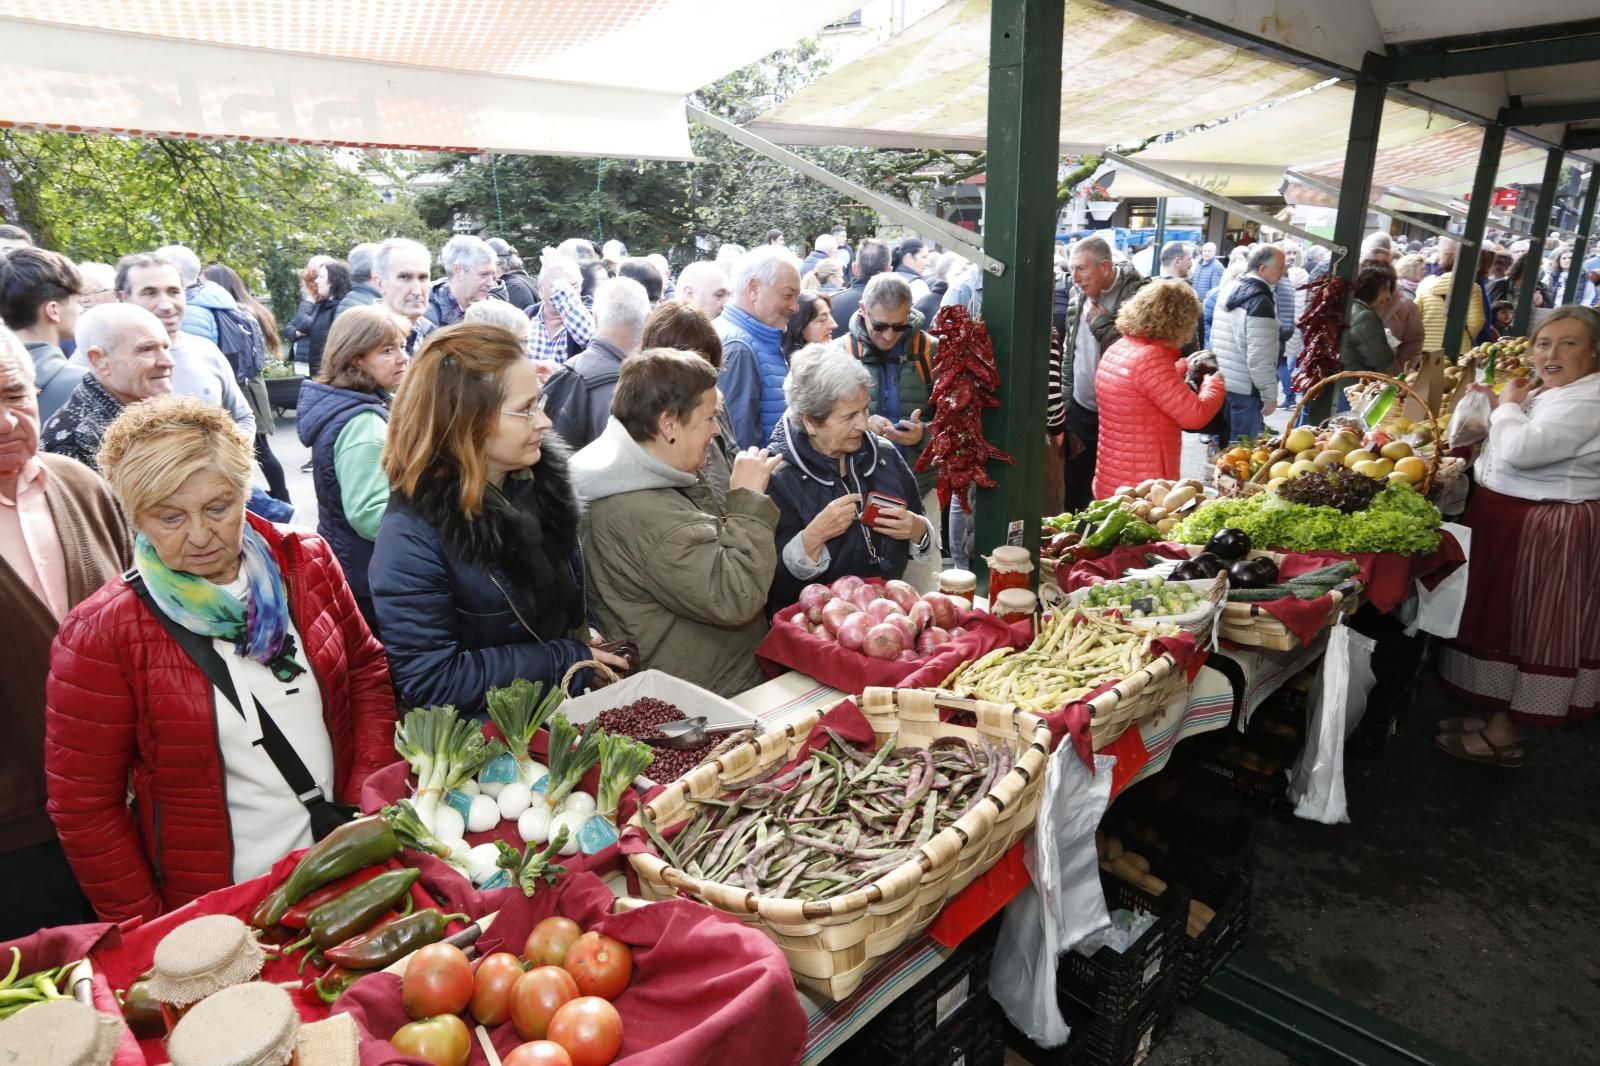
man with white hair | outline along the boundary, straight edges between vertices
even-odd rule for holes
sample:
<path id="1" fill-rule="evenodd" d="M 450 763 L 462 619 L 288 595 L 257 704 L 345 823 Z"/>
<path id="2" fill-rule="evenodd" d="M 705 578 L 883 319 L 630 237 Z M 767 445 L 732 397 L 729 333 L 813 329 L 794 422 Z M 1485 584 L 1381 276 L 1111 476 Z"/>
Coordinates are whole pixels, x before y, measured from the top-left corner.
<path id="1" fill-rule="evenodd" d="M 1360 261 L 1374 260 L 1386 265 L 1392 265 L 1393 255 L 1393 242 L 1390 234 L 1382 231 L 1374 231 L 1365 237 L 1361 246 Z"/>
<path id="2" fill-rule="evenodd" d="M 729 274 L 730 278 L 736 273 L 739 261 L 747 254 L 746 248 L 736 243 L 724 243 L 719 246 L 715 261 L 720 266 Z"/>
<path id="3" fill-rule="evenodd" d="M 838 246 L 836 238 L 830 233 L 822 233 L 815 238 L 812 250 L 801 264 L 801 277 L 811 272 L 819 262 L 832 258 Z"/>
<path id="4" fill-rule="evenodd" d="M 93 308 L 79 319 L 78 353 L 91 368 L 62 406 L 42 425 L 41 449 L 52 454 L 67 456 L 97 471 L 97 454 L 106 431 L 127 404 L 173 392 L 174 360 L 170 351 L 171 337 L 161 321 L 148 309 L 127 302 Z"/>
<path id="5" fill-rule="evenodd" d="M 350 250 L 346 260 L 350 271 L 352 288 L 342 299 L 335 310 L 335 318 L 354 307 L 369 306 L 381 302 L 382 297 L 374 278 L 376 255 L 379 245 L 371 242 L 356 243 Z"/>
<path id="6" fill-rule="evenodd" d="M 558 366 L 587 346 L 595 335 L 594 315 L 583 299 L 583 265 L 557 249 L 546 249 L 543 254 L 539 278 L 540 304 L 530 315 L 533 327 L 530 343 L 532 358 L 551 367 Z"/>
<path id="7" fill-rule="evenodd" d="M 6 605 L 6 640 L 0 665 L 0 781 L 6 782 L 4 819 L 0 819 L 0 874 L 8 882 L 7 903 L 0 917 L 0 939 L 27 936 L 37 929 L 94 920 L 62 850 L 47 812 L 43 749 L 46 688 L 52 644 L 60 622 L 71 610 L 131 565 L 131 541 L 125 518 L 105 483 L 94 472 L 63 456 L 39 453 L 40 425 L 34 362 L 14 335 L 0 325 L 0 601 Z M 164 332 L 154 323 L 153 334 L 164 344 Z"/>
<path id="8" fill-rule="evenodd" d="M 703 311 L 711 320 L 716 320 L 722 313 L 732 293 L 731 283 L 725 270 L 718 263 L 702 260 L 690 264 L 679 274 L 677 296 Z"/>
<path id="9" fill-rule="evenodd" d="M 576 452 L 600 436 L 609 417 L 611 401 L 624 360 L 638 353 L 646 319 L 650 312 L 650 303 L 644 287 L 632 278 L 620 277 L 605 281 L 596 290 L 594 311 L 596 330 L 589 347 L 568 361 L 547 382 L 544 391 L 546 410 L 556 432 Z"/>
<path id="10" fill-rule="evenodd" d="M 1221 282 L 1226 267 L 1218 257 L 1218 250 L 1215 242 L 1206 242 L 1200 246 L 1198 260 L 1191 269 L 1190 278 L 1197 296 L 1203 301 L 1209 292 Z"/>
<path id="11" fill-rule="evenodd" d="M 1218 303 L 1213 322 L 1211 345 L 1226 386 L 1230 438 L 1259 438 L 1264 427 L 1264 417 L 1276 410 L 1279 328 L 1274 291 L 1287 266 L 1283 249 L 1264 242 L 1253 247 L 1247 261 L 1247 271 Z"/>
<path id="12" fill-rule="evenodd" d="M 783 332 L 790 318 L 798 309 L 800 286 L 799 260 L 779 245 L 764 245 L 742 258 L 733 280 L 733 300 L 714 324 L 723 346 L 723 363 L 719 380 L 740 449 L 766 446 L 785 409 L 783 386 L 787 368 L 782 349 Z"/>
<path id="13" fill-rule="evenodd" d="M 79 296 L 80 309 L 86 311 L 94 307 L 115 302 L 115 268 L 109 264 L 100 262 L 79 262 L 77 268 L 84 287 Z"/>
<path id="14" fill-rule="evenodd" d="M 416 241 L 404 238 L 391 238 L 379 244 L 374 259 L 374 282 L 385 306 L 411 323 L 411 330 L 406 343 L 407 354 L 415 354 L 423 339 L 436 327 L 425 315 L 428 304 L 430 269 L 430 256 L 427 249 Z"/>
<path id="15" fill-rule="evenodd" d="M 438 327 L 462 321 L 466 309 L 478 301 L 490 298 L 497 282 L 497 258 L 488 244 L 480 238 L 459 233 L 447 241 L 438 256 L 446 276 L 434 285 L 430 295 L 425 316 Z"/>

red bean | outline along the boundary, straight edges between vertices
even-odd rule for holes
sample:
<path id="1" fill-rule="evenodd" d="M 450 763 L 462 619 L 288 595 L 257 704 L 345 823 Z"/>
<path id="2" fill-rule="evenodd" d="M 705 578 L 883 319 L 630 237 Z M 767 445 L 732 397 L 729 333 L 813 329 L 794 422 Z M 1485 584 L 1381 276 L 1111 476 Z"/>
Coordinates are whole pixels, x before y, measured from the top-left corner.
<path id="1" fill-rule="evenodd" d="M 624 735 L 637 739 L 659 739 L 664 735 L 655 727 L 662 723 L 682 720 L 688 716 L 675 706 L 663 700 L 647 697 L 621 708 L 604 711 L 598 717 L 599 726 L 609 733 Z M 656 748 L 654 760 L 643 774 L 651 780 L 660 783 L 670 783 L 699 764 L 721 738 L 715 736 L 696 748 L 684 750 Z"/>

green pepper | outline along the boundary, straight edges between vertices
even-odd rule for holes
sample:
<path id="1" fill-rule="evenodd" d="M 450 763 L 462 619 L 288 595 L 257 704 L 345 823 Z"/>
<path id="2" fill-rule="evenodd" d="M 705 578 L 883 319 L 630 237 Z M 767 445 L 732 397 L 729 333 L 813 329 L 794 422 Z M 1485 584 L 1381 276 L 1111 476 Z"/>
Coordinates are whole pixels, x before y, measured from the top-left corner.
<path id="1" fill-rule="evenodd" d="M 324 950 L 325 956 L 336 965 L 350 969 L 381 969 L 419 948 L 441 940 L 450 921 L 468 921 L 466 914 L 445 915 L 436 910 L 426 909 Z"/>
<path id="2" fill-rule="evenodd" d="M 307 936 L 285 951 L 292 951 L 311 942 L 324 950 L 337 945 L 371 928 L 376 921 L 407 894 L 420 875 L 417 869 L 403 869 L 386 872 L 351 889 L 341 896 L 314 909 L 307 918 Z"/>
<path id="3" fill-rule="evenodd" d="M 323 1003 L 331 1006 L 354 982 L 372 971 L 368 970 L 350 969 L 336 965 L 312 982 L 312 988 Z"/>
<path id="4" fill-rule="evenodd" d="M 1114 546 L 1123 530 L 1135 516 L 1131 512 L 1124 509 L 1118 509 L 1107 517 L 1103 523 L 1082 542 L 1087 547 L 1099 549 Z"/>
<path id="5" fill-rule="evenodd" d="M 386 863 L 400 848 L 391 826 L 379 816 L 369 816 L 340 826 L 306 852 L 279 890 L 269 896 L 252 916 L 252 923 L 262 928 L 279 923 L 292 905 L 319 887 L 368 866 Z"/>
<path id="6" fill-rule="evenodd" d="M 167 1029 L 159 1001 L 150 993 L 148 977 L 142 977 L 118 997 L 124 1019 L 131 1031 L 140 1039 L 159 1038 L 166 1035 Z"/>

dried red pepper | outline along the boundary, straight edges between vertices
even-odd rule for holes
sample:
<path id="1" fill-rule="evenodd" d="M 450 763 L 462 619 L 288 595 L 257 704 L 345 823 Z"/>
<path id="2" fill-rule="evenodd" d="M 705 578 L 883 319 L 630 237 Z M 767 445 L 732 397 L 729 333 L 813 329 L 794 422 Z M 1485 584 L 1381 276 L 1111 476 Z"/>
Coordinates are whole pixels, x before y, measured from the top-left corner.
<path id="1" fill-rule="evenodd" d="M 916 463 L 917 472 L 938 465 L 937 490 L 942 507 L 948 507 L 952 498 L 959 499 L 964 510 L 970 511 L 969 489 L 974 486 L 991 489 L 996 484 L 985 468 L 992 458 L 1011 464 L 1015 459 L 983 438 L 982 410 L 1001 406 L 996 393 L 1000 381 L 987 328 L 958 304 L 940 308 L 931 331 L 939 340 L 932 400 L 934 415 L 930 441 Z"/>
<path id="2" fill-rule="evenodd" d="M 1346 324 L 1346 309 L 1352 285 L 1330 273 L 1299 288 L 1308 293 L 1305 311 L 1296 323 L 1303 332 L 1304 348 L 1297 361 L 1291 384 L 1296 393 L 1305 394 L 1325 378 L 1343 371 L 1340 340 Z"/>

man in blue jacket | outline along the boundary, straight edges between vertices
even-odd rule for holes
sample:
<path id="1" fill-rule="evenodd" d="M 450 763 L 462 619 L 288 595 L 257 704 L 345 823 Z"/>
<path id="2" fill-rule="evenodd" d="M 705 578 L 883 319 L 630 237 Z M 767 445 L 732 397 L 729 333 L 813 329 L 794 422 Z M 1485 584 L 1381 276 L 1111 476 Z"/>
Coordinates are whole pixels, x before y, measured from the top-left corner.
<path id="1" fill-rule="evenodd" d="M 733 281 L 734 297 L 714 323 L 724 350 L 720 384 L 740 449 L 766 446 L 785 408 L 783 384 L 788 369 L 781 346 L 784 327 L 798 308 L 800 279 L 798 259 L 780 245 L 766 245 L 752 250 L 739 261 Z"/>

